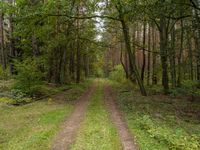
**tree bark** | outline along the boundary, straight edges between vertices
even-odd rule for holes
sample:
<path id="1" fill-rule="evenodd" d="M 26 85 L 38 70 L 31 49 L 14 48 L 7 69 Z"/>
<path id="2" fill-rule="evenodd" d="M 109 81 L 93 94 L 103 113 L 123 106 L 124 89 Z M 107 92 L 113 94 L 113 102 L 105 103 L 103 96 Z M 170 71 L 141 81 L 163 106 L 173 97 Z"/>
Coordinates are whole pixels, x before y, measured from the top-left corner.
<path id="1" fill-rule="evenodd" d="M 190 74 L 190 79 L 193 80 L 194 78 L 193 63 L 193 58 L 192 45 L 191 36 L 190 32 L 192 31 L 188 30 L 187 33 L 187 37 L 188 49 L 189 63 L 190 68 L 190 72 L 189 76 Z"/>
<path id="2" fill-rule="evenodd" d="M 17 51 L 15 49 L 15 40 L 13 36 L 14 29 L 13 20 L 13 15 L 12 13 L 9 19 L 10 25 L 9 31 L 10 37 L 10 54 L 11 58 L 10 59 L 12 60 L 8 61 L 10 62 L 10 70 L 11 74 L 15 74 L 16 72 L 14 67 L 14 63 L 12 59 L 15 58 L 17 54 Z"/>
<path id="3" fill-rule="evenodd" d="M 80 21 L 81 20 L 77 19 L 76 25 L 77 29 L 76 38 L 77 49 L 76 50 L 76 59 L 77 57 L 76 64 L 76 83 L 79 83 L 80 82 L 80 78 L 81 66 L 81 59 L 80 44 L 80 35 L 79 31 L 80 27 Z M 77 15 L 79 18 L 80 13 L 79 10 L 80 12 L 79 8 L 79 4 L 78 3 L 77 10 Z"/>
<path id="4" fill-rule="evenodd" d="M 156 65 L 157 59 L 156 58 L 157 56 L 155 52 L 156 52 L 156 35 L 155 26 L 153 26 L 152 31 L 152 41 L 153 39 L 152 44 L 153 58 L 152 62 L 153 60 L 152 65 L 152 84 L 155 85 L 157 84 L 157 80 L 156 69 Z"/>
<path id="5" fill-rule="evenodd" d="M 169 56 L 170 62 L 170 71 L 171 75 L 172 87 L 175 88 L 176 86 L 176 64 L 175 57 L 176 59 L 175 48 L 175 28 L 174 26 L 171 34 L 171 48 L 169 50 L 171 51 L 169 52 L 170 56 L 169 54 L 170 58 Z"/>
<path id="6" fill-rule="evenodd" d="M 119 16 L 123 30 L 124 37 L 126 48 L 129 58 L 130 64 L 133 69 L 133 72 L 131 72 L 131 76 L 130 77 L 131 81 L 135 81 L 133 80 L 133 76 L 135 77 L 140 88 L 141 94 L 145 96 L 147 95 L 146 91 L 140 76 L 137 68 L 135 62 L 135 60 L 132 53 L 130 41 L 129 29 L 120 10 L 119 11 Z"/>
<path id="7" fill-rule="evenodd" d="M 177 84 L 180 88 L 181 85 L 182 75 L 181 71 L 182 69 L 182 60 L 183 50 L 183 46 L 184 38 L 183 40 L 184 36 L 184 32 L 183 19 L 181 19 L 181 38 L 180 45 L 180 49 L 178 57 L 178 75 Z"/>
<path id="8" fill-rule="evenodd" d="M 141 79 L 143 83 L 144 81 L 145 70 L 146 64 L 146 56 L 145 52 L 146 38 L 146 23 L 144 20 L 143 29 L 143 47 L 142 51 L 143 57 L 143 61 L 141 73 Z"/>
<path id="9" fill-rule="evenodd" d="M 147 72 L 147 83 L 148 87 L 150 84 L 150 80 L 151 66 L 151 52 L 150 54 L 151 48 L 151 30 L 150 25 L 149 23 L 148 30 L 148 57 Z"/>
<path id="10" fill-rule="evenodd" d="M 4 24 L 3 26 L 4 22 L 4 17 L 3 12 L 0 12 L 0 40 L 1 54 L 1 62 L 3 70 L 6 70 L 6 59 L 4 45 Z"/>
<path id="11" fill-rule="evenodd" d="M 168 72 L 168 67 L 167 60 L 168 60 L 167 53 L 168 55 L 167 51 L 168 47 L 167 41 L 168 42 L 167 25 L 167 21 L 165 16 L 164 16 L 162 12 L 161 11 L 160 22 L 160 30 L 159 28 L 160 32 L 160 52 L 162 68 L 162 83 L 164 90 L 164 91 L 167 95 L 169 89 Z M 165 2 L 165 0 L 162 1 Z"/>

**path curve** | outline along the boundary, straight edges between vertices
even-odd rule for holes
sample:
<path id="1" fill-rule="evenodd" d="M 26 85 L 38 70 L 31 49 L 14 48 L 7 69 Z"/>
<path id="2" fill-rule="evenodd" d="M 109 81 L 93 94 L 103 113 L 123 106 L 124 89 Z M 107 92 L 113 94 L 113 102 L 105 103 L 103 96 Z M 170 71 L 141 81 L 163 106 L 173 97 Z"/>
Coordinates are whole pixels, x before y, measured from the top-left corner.
<path id="1" fill-rule="evenodd" d="M 96 88 L 97 87 L 93 84 L 77 101 L 77 102 L 74 107 L 74 111 L 72 113 L 63 124 L 60 132 L 57 136 L 52 147 L 51 146 L 51 150 L 66 150 L 70 149 L 70 146 L 74 141 L 76 137 L 76 135 L 82 121 L 83 121 L 84 117 L 88 104 L 90 98 L 92 94 Z"/>
<path id="2" fill-rule="evenodd" d="M 122 114 L 119 110 L 116 103 L 115 102 L 116 98 L 110 86 L 106 85 L 104 88 L 104 93 L 105 99 L 104 97 L 105 103 L 106 105 L 109 112 L 110 112 L 110 116 L 112 121 L 116 127 L 118 131 L 118 135 L 119 134 L 123 149 L 124 150 L 139 150 L 138 146 L 137 145 L 134 141 L 134 139 L 129 131 L 126 123 L 125 122 L 124 118 Z"/>

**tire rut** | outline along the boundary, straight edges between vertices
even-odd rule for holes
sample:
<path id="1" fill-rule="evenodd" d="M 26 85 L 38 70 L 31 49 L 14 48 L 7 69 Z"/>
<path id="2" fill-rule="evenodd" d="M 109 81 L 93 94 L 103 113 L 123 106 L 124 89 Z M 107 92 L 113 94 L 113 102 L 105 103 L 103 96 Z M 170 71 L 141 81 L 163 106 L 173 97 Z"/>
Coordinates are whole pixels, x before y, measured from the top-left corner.
<path id="1" fill-rule="evenodd" d="M 74 141 L 76 137 L 78 129 L 80 128 L 80 125 L 84 118 L 84 117 L 88 104 L 89 101 L 93 92 L 95 91 L 96 87 L 94 84 L 77 100 L 77 102 L 74 107 L 74 111 L 72 113 L 66 120 L 63 124 L 61 128 L 61 130 L 55 139 L 53 146 L 52 144 L 51 150 L 69 150 L 70 148 L 70 146 Z"/>
<path id="2" fill-rule="evenodd" d="M 117 105 L 115 101 L 116 98 L 110 86 L 105 86 L 104 89 L 104 94 L 105 98 L 104 98 L 107 108 L 110 113 L 110 117 L 112 121 L 116 127 L 122 144 L 123 150 L 139 150 L 139 149 L 133 137 L 129 131 L 129 130 L 122 114 L 119 110 Z"/>

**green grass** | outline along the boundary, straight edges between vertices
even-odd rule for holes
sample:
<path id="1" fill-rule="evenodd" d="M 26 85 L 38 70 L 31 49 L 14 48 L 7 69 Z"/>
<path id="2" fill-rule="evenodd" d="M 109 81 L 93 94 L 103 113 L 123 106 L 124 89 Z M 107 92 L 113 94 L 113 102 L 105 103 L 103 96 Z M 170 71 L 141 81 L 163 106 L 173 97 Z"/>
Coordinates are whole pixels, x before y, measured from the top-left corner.
<path id="1" fill-rule="evenodd" d="M 200 147 L 200 123 L 198 117 L 198 110 L 200 110 L 200 102 L 191 102 L 185 99 L 172 99 L 172 98 L 160 95 L 161 96 L 152 96 L 144 97 L 137 93 L 132 90 L 129 86 L 118 85 L 114 85 L 118 94 L 118 101 L 120 108 L 124 113 L 129 127 L 132 133 L 136 136 L 136 140 L 139 145 L 141 150 L 167 150 L 171 149 L 176 150 L 198 150 Z"/>
<path id="2" fill-rule="evenodd" d="M 89 83 L 84 83 L 79 85 L 71 87 L 71 89 L 65 92 L 63 97 L 56 99 L 48 99 L 39 101 L 29 104 L 22 106 L 14 106 L 5 104 L 5 99 L 3 103 L 0 101 L 0 149 L 3 150 L 48 150 L 50 147 L 56 134 L 59 130 L 60 125 L 64 119 L 68 116 L 73 109 L 73 104 L 68 102 L 74 100 L 80 96 L 83 91 L 88 87 Z"/>
<path id="3" fill-rule="evenodd" d="M 92 97 L 91 101 L 89 105 L 88 110 L 86 114 L 86 117 L 79 132 L 77 139 L 74 145 L 73 144 L 71 150 L 120 150 L 121 148 L 120 141 L 116 130 L 113 124 L 111 123 L 108 112 L 106 111 L 103 100 L 104 96 L 103 98 L 102 80 L 99 80 L 97 84 L 98 84 L 97 90 L 96 91 Z"/>

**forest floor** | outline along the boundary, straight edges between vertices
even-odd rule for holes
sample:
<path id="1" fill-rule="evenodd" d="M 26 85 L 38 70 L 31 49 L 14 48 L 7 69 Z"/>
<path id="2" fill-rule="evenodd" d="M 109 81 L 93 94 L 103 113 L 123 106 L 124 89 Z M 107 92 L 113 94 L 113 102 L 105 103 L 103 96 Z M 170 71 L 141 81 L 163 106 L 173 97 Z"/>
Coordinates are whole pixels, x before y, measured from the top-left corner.
<path id="1" fill-rule="evenodd" d="M 123 113 L 125 117 L 125 120 L 132 134 L 134 134 L 137 143 L 141 150 L 168 150 L 172 149 L 189 150 L 200 150 L 200 98 L 194 101 L 190 101 L 187 97 L 173 97 L 165 95 L 160 94 L 156 95 L 150 95 L 146 97 L 141 95 L 135 88 L 128 83 L 124 84 L 118 83 L 111 83 L 112 86 L 116 95 L 117 101 L 119 108 Z"/>

